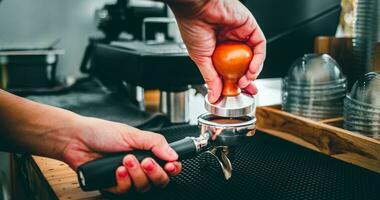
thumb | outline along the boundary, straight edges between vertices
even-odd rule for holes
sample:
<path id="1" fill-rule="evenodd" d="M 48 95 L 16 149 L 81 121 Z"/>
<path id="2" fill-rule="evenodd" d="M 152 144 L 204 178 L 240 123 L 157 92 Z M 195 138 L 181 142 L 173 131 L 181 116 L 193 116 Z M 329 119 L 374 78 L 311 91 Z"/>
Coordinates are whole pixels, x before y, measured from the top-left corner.
<path id="1" fill-rule="evenodd" d="M 158 157 L 160 159 L 167 161 L 174 161 L 178 159 L 178 154 L 170 147 L 165 138 L 161 135 L 156 133 L 145 131 L 138 130 L 138 132 L 135 132 L 131 133 L 130 137 L 128 142 L 131 148 L 136 149 L 152 151 L 154 155 Z"/>
<path id="2" fill-rule="evenodd" d="M 221 79 L 215 69 L 212 63 L 212 61 L 210 57 L 203 59 L 200 61 L 196 59 L 194 59 L 207 85 L 208 89 L 208 99 L 210 103 L 215 103 L 219 98 L 221 94 L 223 85 Z"/>

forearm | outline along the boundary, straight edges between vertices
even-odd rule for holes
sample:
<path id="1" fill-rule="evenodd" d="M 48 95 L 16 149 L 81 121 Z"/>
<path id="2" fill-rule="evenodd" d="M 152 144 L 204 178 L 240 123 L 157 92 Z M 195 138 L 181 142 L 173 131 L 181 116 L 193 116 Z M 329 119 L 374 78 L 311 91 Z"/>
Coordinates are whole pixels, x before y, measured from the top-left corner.
<path id="1" fill-rule="evenodd" d="M 78 115 L 68 111 L 61 109 L 33 102 L 23 98 L 13 95 L 2 90 L 0 90 L 0 150 L 5 151 L 9 151 L 47 156 L 52 158 L 61 159 L 61 153 L 71 138 L 70 134 L 76 131 L 69 131 Z"/>

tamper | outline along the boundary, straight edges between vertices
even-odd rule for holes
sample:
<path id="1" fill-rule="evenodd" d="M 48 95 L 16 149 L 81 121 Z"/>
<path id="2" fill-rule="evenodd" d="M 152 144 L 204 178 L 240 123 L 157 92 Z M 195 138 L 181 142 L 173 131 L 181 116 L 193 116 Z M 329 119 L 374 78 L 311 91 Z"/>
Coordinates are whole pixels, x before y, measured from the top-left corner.
<path id="1" fill-rule="evenodd" d="M 207 152 L 217 159 L 223 171 L 226 180 L 230 179 L 232 175 L 232 166 L 229 156 L 237 148 L 249 141 L 249 138 L 255 134 L 256 126 L 256 119 L 254 114 L 255 108 L 255 104 L 254 97 L 250 95 L 241 92 L 238 86 L 238 81 L 246 72 L 253 57 L 251 48 L 247 44 L 236 42 L 227 42 L 217 45 L 212 57 L 213 64 L 216 70 L 223 80 L 223 88 L 221 97 L 214 103 L 209 103 L 207 94 L 205 97 L 205 107 L 208 112 L 198 117 L 198 124 L 201 129 L 201 134 L 210 134 L 211 136 L 209 143 L 211 144 Z"/>
<path id="2" fill-rule="evenodd" d="M 214 115 L 226 117 L 240 117 L 254 112 L 255 104 L 254 98 L 250 95 L 241 92 L 238 86 L 238 81 L 246 72 L 252 59 L 253 55 L 251 48 L 246 44 L 238 42 L 224 42 L 217 46 L 212 57 L 213 64 L 216 70 L 223 80 L 223 88 L 221 97 L 214 103 L 210 103 L 208 100 L 208 96 L 205 97 L 205 107 L 207 111 Z"/>

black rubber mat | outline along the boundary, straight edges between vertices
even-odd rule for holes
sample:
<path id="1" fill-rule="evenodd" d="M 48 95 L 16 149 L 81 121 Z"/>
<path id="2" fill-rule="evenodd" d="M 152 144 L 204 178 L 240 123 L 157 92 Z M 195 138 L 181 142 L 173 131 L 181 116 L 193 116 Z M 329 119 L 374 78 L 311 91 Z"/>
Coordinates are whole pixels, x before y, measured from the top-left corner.
<path id="1" fill-rule="evenodd" d="M 347 200 L 351 199 L 380 200 L 380 174 L 375 173 L 367 170 L 329 157 L 274 137 L 258 131 L 249 144 L 238 149 L 234 154 L 232 178 L 226 182 L 215 160 L 209 165 L 200 167 L 205 159 L 211 160 L 203 154 L 194 159 L 183 161 L 183 171 L 179 176 L 172 178 L 170 183 L 166 189 L 154 189 L 144 194 L 138 194 L 131 192 L 124 196 L 117 196 L 106 195 L 112 199 L 167 199 L 202 199 L 206 200 L 215 199 L 219 200 L 228 199 L 260 199 L 265 200 L 276 199 L 322 199 Z M 182 126 L 165 129 L 161 131 L 170 142 L 190 135 L 195 136 L 199 134 L 197 126 Z"/>

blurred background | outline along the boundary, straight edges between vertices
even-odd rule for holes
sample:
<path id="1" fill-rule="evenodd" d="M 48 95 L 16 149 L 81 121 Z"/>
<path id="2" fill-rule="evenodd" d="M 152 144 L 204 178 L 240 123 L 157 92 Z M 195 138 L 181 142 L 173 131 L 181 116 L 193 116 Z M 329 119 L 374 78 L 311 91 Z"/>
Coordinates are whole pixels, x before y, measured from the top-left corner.
<path id="1" fill-rule="evenodd" d="M 34 54 L 39 49 L 38 55 L 45 54 L 49 56 L 38 58 L 47 63 L 47 71 L 54 69 L 56 73 L 56 82 L 65 82 L 68 76 L 74 79 L 89 75 L 82 73 L 88 69 L 79 70 L 81 65 L 86 67 L 90 61 L 92 71 L 86 71 L 100 79 L 105 83 L 116 80 L 126 82 L 132 86 L 135 92 L 133 98 L 144 103 L 144 89 L 159 89 L 161 93 L 153 93 L 154 98 L 157 99 L 174 91 L 179 98 L 184 94 L 188 95 L 188 85 L 202 84 L 203 81 L 194 65 L 188 58 L 183 46 L 161 46 L 157 49 L 152 48 L 150 53 L 165 52 L 173 52 L 181 55 L 183 64 L 178 64 L 178 58 L 171 60 L 147 60 L 146 71 L 150 71 L 153 64 L 164 68 L 160 71 L 142 74 L 133 66 L 127 69 L 117 64 L 124 63 L 129 63 L 128 57 L 134 62 L 135 55 L 144 47 L 142 43 L 130 42 L 131 38 L 141 40 L 141 17 L 162 17 L 171 16 L 170 11 L 160 3 L 144 0 L 33 0 L 0 0 L 0 88 L 9 89 L 20 92 L 35 92 L 36 88 L 28 86 L 35 84 L 38 91 L 47 92 L 63 89 L 44 82 L 47 76 L 50 81 L 52 75 L 46 72 L 44 65 L 40 77 L 34 77 L 31 83 L 21 83 L 31 78 L 34 71 L 27 71 L 18 63 L 7 60 L 15 53 Z M 340 63 L 349 80 L 355 80 L 364 73 L 372 70 L 367 69 L 369 60 L 377 57 L 377 66 L 380 66 L 379 52 L 369 51 L 361 52 L 362 46 L 355 52 L 355 44 L 350 40 L 354 37 L 361 39 L 355 31 L 357 19 L 358 0 L 291 0 L 287 1 L 269 0 L 242 0 L 256 17 L 268 40 L 268 54 L 264 69 L 260 78 L 279 78 L 284 76 L 294 60 L 305 53 L 330 53 Z M 158 44 L 167 40 L 181 43 L 175 25 L 166 31 L 158 31 L 150 35 L 150 40 Z M 0 152 L 0 182 L 10 182 L 10 172 L 9 162 L 2 162 L 9 159 L 9 154 Z M 360 58 L 358 62 L 359 69 L 352 66 L 352 60 L 348 59 L 352 53 L 341 54 L 331 51 L 326 47 L 352 48 L 354 53 Z M 365 30 L 371 32 L 375 39 L 367 40 L 371 45 L 380 40 L 380 20 L 373 24 L 377 31 Z M 151 22 L 167 23 L 173 26 L 173 21 L 167 19 L 155 18 Z M 20 66 L 19 71 L 10 72 L 12 68 L 6 68 L 7 64 Z M 0 187 L 0 192 L 9 190 L 11 184 L 5 184 Z M 173 73 L 172 80 L 156 74 L 164 74 Z M 178 66 L 189 66 L 186 72 L 178 71 Z M 37 61 L 31 59 L 20 64 L 25 66 Z M 327 36 L 331 38 L 324 38 L 314 44 L 314 40 L 319 36 Z M 145 107 L 149 102 L 149 93 L 145 93 Z M 4 192 L 0 199 L 8 199 L 9 192 Z M 377 3 L 377 15 L 380 15 L 380 3 Z M 349 40 L 335 40 L 335 37 L 349 38 Z M 174 82 L 179 83 L 176 88 L 170 87 Z M 368 23 L 366 16 L 361 16 L 364 22 Z M 5 77 L 6 70 L 10 70 L 9 77 Z M 129 19 L 133 19 L 131 24 L 125 24 Z M 169 63 L 174 63 L 176 68 L 171 68 Z M 120 11 L 121 7 L 129 7 L 125 10 Z M 11 80 L 12 72 L 14 77 L 15 81 Z M 134 50 L 132 53 L 124 49 Z M 41 85 L 49 87 L 41 89 Z M 338 56 L 345 55 L 344 59 Z M 186 76 L 181 77 L 180 72 Z M 113 55 L 109 56 L 112 49 Z M 109 105 L 108 101 L 103 103 Z M 33 69 L 38 71 L 37 67 Z"/>
<path id="2" fill-rule="evenodd" d="M 66 50 L 65 56 L 60 61 L 57 68 L 57 75 L 61 78 L 68 75 L 79 76 L 79 65 L 90 36 L 99 36 L 103 33 L 97 31 L 94 14 L 96 9 L 102 8 L 105 3 L 111 3 L 116 1 L 110 0 L 79 0 L 67 0 L 63 1 L 57 0 L 35 0 L 31 1 L 19 0 L 2 0 L 0 4 L 0 49 L 21 48 L 41 48 L 49 46 L 53 42 L 60 38 L 59 43 L 54 47 Z"/>
<path id="3" fill-rule="evenodd" d="M 66 50 L 65 56 L 58 62 L 57 72 L 57 76 L 61 79 L 67 75 L 80 76 L 79 66 L 85 50 L 89 37 L 95 37 L 103 35 L 97 28 L 95 20 L 95 10 L 103 7 L 104 3 L 115 3 L 115 0 L 99 0 L 95 1 L 91 0 L 67 0 L 63 1 L 57 0 L 36 0 L 32 1 L 16 0 L 2 0 L 0 7 L 0 49 L 21 48 L 41 48 L 46 47 L 59 39 L 59 43 L 54 47 Z M 337 36 L 353 37 L 354 27 L 356 0 L 342 0 L 342 11 L 340 19 L 340 25 L 337 32 Z M 380 33 L 380 26 L 378 26 L 379 30 Z"/>

